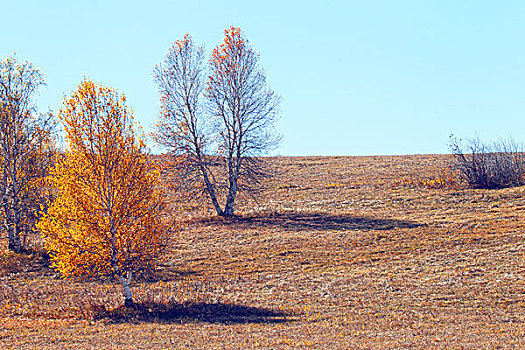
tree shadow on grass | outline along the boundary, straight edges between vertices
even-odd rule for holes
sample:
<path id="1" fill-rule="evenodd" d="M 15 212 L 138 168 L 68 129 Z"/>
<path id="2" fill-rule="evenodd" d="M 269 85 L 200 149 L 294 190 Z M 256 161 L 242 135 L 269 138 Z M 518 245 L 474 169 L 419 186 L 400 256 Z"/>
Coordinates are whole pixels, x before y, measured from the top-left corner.
<path id="1" fill-rule="evenodd" d="M 198 303 L 194 302 L 162 304 L 147 302 L 136 303 L 133 308 L 129 308 L 122 306 L 112 310 L 107 310 L 103 307 L 99 307 L 94 313 L 94 320 L 100 320 L 105 319 L 112 323 L 162 322 L 167 323 L 174 323 L 197 322 L 231 324 L 262 323 L 281 323 L 291 321 L 292 313 L 271 310 L 271 309 L 251 307 L 242 305 L 227 304 L 221 303 Z"/>
<path id="2" fill-rule="evenodd" d="M 193 223 L 221 225 L 238 229 L 262 227 L 265 228 L 275 228 L 295 230 L 305 230 L 322 231 L 331 230 L 335 231 L 344 230 L 390 230 L 398 228 L 415 228 L 425 225 L 416 222 L 407 220 L 374 218 L 363 216 L 356 216 L 345 214 L 336 215 L 325 213 L 271 213 L 267 214 L 255 214 L 235 217 L 226 219 L 218 217 L 196 221 Z"/>

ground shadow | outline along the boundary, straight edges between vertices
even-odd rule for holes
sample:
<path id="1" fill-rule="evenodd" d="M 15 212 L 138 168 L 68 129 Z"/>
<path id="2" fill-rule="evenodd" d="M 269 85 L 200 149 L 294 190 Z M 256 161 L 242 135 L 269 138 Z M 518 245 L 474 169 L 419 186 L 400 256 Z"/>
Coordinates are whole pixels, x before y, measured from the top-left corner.
<path id="1" fill-rule="evenodd" d="M 309 230 L 322 231 L 331 230 L 335 231 L 342 230 L 389 230 L 399 228 L 415 228 L 425 225 L 412 221 L 404 220 L 375 218 L 360 216 L 355 216 L 347 214 L 336 215 L 325 213 L 270 213 L 266 214 L 254 214 L 234 217 L 226 219 L 218 217 L 193 221 L 194 223 L 222 225 L 234 228 L 253 228 L 257 227 L 274 228 L 297 230 Z"/>
<path id="2" fill-rule="evenodd" d="M 95 310 L 94 317 L 95 320 L 105 319 L 113 323 L 154 322 L 182 323 L 187 322 L 222 323 L 224 324 L 241 323 L 280 323 L 289 321 L 293 315 L 289 313 L 262 308 L 251 307 L 242 305 L 227 304 L 221 303 L 198 303 L 192 302 L 180 303 L 160 304 L 144 302 L 145 303 L 136 303 L 133 308 L 129 308 L 122 306 L 112 310 L 107 310 L 103 307 Z"/>

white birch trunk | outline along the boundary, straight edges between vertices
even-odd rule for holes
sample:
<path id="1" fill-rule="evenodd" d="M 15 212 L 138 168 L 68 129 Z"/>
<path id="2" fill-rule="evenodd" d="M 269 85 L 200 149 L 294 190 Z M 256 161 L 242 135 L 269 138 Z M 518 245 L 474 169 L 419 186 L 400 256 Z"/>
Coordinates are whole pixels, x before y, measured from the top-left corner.
<path id="1" fill-rule="evenodd" d="M 122 275 L 118 276 L 120 280 L 123 290 L 124 301 L 124 305 L 127 307 L 132 307 L 134 304 L 130 289 L 130 285 L 132 273 L 129 270 L 127 273 L 127 278 Z"/>

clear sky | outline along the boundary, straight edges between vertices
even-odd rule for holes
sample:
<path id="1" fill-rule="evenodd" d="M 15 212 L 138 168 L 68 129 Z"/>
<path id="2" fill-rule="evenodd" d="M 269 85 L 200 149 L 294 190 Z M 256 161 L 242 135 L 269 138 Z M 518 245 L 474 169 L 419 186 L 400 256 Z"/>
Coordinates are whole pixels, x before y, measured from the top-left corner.
<path id="1" fill-rule="evenodd" d="M 222 40 L 224 29 L 230 25 L 239 26 L 260 56 L 270 87 L 282 96 L 281 115 L 276 127 L 283 135 L 283 141 L 274 154 L 287 155 L 356 155 L 446 153 L 449 133 L 466 139 L 477 133 L 483 140 L 511 136 L 522 141 L 525 128 L 525 1 L 456 0 L 319 1 L 247 1 L 156 1 L 96 1 L 7 1 L 1 0 L 0 58 L 4 58 L 16 51 L 18 59 L 31 61 L 45 73 L 47 86 L 40 91 L 38 103 L 41 109 L 59 111 L 64 93 L 69 94 L 84 77 L 115 88 L 126 95 L 137 120 L 148 133 L 158 114 L 158 92 L 152 78 L 152 68 L 163 59 L 171 43 L 188 33 L 209 52 Z"/>

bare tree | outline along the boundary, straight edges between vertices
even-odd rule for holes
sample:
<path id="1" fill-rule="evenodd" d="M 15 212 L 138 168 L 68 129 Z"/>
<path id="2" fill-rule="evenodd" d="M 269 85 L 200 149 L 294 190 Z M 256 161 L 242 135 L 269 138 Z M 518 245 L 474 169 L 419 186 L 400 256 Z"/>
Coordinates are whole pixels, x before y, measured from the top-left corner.
<path id="1" fill-rule="evenodd" d="M 202 47 L 196 47 L 189 35 L 174 43 L 162 64 L 157 65 L 154 71 L 161 95 L 162 113 L 155 132 L 157 142 L 167 147 L 175 158 L 175 166 L 180 172 L 183 186 L 192 194 L 204 194 L 210 199 L 218 215 L 228 217 L 233 216 L 235 199 L 240 191 L 254 194 L 260 187 L 261 181 L 269 173 L 264 167 L 260 157 L 276 146 L 280 138 L 273 128 L 277 115 L 280 98 L 267 87 L 265 75 L 259 65 L 259 56 L 251 47 L 238 28 L 231 27 L 225 30 L 224 42 L 215 48 L 209 61 L 208 78 L 203 63 L 204 56 Z M 224 206 L 219 205 L 220 198 L 225 200 Z M 223 171 L 217 171 L 215 165 L 220 165 Z"/>
<path id="2" fill-rule="evenodd" d="M 44 84 L 43 74 L 29 62 L 18 63 L 14 57 L 9 57 L 5 60 L 0 62 L 0 168 L 1 176 L 0 180 L 1 208 L 3 224 L 8 237 L 8 248 L 16 252 L 22 251 L 24 247 L 22 235 L 33 231 L 41 204 L 45 204 L 43 180 L 53 159 L 53 136 L 54 120 L 51 114 L 38 114 L 33 103 L 32 99 L 38 88 Z"/>

